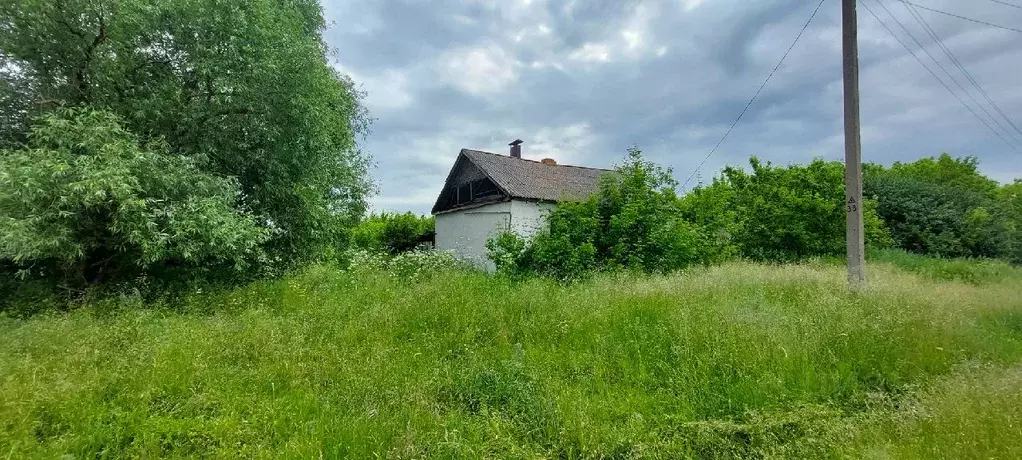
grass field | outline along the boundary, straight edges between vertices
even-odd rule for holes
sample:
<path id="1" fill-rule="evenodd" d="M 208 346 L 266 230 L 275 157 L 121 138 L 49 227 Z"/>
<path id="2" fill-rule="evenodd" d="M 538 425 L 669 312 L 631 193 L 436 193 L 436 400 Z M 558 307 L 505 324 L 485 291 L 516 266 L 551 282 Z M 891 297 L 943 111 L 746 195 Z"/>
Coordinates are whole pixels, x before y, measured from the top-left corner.
<path id="1" fill-rule="evenodd" d="M 375 271 L 344 272 L 322 266 L 284 280 L 260 282 L 229 292 L 193 294 L 183 307 L 165 308 L 127 299 L 98 302 L 72 312 L 0 321 L 0 458 L 426 458 L 1022 458 L 1022 271 L 1005 266 L 954 265 L 890 253 L 871 267 L 871 288 L 856 294 L 845 290 L 843 269 L 827 264 L 774 267 L 737 263 L 664 277 L 607 274 L 585 284 L 562 286 L 538 280 L 519 283 L 472 273 L 444 271 L 414 282 Z"/>

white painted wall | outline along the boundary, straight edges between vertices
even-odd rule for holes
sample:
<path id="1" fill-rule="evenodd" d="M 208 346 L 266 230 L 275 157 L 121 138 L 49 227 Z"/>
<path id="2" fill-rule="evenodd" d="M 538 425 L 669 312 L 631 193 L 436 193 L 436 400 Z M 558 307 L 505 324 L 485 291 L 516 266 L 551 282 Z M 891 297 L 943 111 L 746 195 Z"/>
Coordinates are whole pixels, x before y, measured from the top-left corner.
<path id="1" fill-rule="evenodd" d="M 550 203 L 542 203 L 523 201 L 510 201 L 512 218 L 511 223 L 511 230 L 519 235 L 528 239 L 545 226 L 547 213 L 557 205 Z"/>
<path id="2" fill-rule="evenodd" d="M 475 208 L 444 213 L 437 215 L 435 223 L 436 229 L 436 249 L 441 250 L 449 250 L 454 252 L 456 256 L 481 268 L 491 271 L 496 269 L 487 256 L 486 242 L 494 235 L 510 229 L 511 215 L 511 202 L 502 202 Z"/>
<path id="3" fill-rule="evenodd" d="M 526 238 L 533 236 L 545 223 L 546 213 L 556 205 L 549 203 L 539 203 L 515 200 L 515 201 L 496 203 L 480 207 L 440 214 L 436 216 L 436 248 L 440 250 L 451 250 L 460 258 L 488 271 L 492 271 L 496 268 L 487 256 L 486 242 L 492 237 L 503 231 L 512 231 Z"/>

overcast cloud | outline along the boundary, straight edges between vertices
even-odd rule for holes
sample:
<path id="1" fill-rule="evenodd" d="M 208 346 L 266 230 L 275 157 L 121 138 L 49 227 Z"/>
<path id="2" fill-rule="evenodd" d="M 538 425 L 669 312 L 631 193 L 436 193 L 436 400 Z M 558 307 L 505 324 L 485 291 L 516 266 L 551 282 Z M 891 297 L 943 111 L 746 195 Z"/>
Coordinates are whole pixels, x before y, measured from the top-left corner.
<path id="1" fill-rule="evenodd" d="M 336 51 L 336 67 L 348 74 L 367 92 L 366 103 L 376 121 L 364 147 L 373 156 L 379 193 L 372 201 L 375 210 L 428 212 L 460 148 L 472 148 L 505 154 L 509 141 L 521 137 L 526 158 L 552 157 L 561 163 L 608 168 L 622 159 L 628 146 L 638 145 L 651 160 L 672 167 L 683 182 L 713 147 L 791 43 L 817 4 L 817 0 L 546 1 L 542 0 L 464 1 L 386 0 L 362 1 L 324 0 L 325 15 L 333 24 L 325 35 Z M 947 92 L 865 9 L 859 8 L 864 161 L 888 163 L 939 154 L 978 155 L 987 174 L 1003 182 L 1022 176 L 1022 155 L 1006 145 Z M 819 15 L 736 130 L 701 170 L 698 177 L 707 182 L 726 165 L 745 165 L 750 154 L 778 164 L 843 158 L 840 0 L 826 0 Z M 1022 35 L 921 10 L 921 15 L 1002 110 L 1019 124 L 1022 118 Z M 1022 10 L 984 0 L 916 0 L 919 4 L 1007 26 L 1022 25 Z M 963 85 L 969 85 L 898 0 L 881 1 Z M 958 90 L 874 0 L 864 1 L 954 89 Z M 1022 135 L 1015 135 L 1022 151 Z"/>

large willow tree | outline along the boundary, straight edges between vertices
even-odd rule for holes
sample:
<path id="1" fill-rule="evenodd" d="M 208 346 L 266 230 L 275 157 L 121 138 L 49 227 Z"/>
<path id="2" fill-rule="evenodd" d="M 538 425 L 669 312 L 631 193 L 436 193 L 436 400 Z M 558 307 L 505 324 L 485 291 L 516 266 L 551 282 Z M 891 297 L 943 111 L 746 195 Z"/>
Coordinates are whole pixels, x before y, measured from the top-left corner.
<path id="1" fill-rule="evenodd" d="M 337 72 L 328 62 L 329 50 L 321 35 L 325 25 L 319 4 L 313 0 L 7 0 L 0 3 L 0 105 L 0 148 L 25 149 L 33 120 L 62 108 L 80 107 L 113 112 L 133 135 L 166 143 L 168 154 L 196 158 L 203 171 L 235 182 L 241 186 L 237 210 L 253 215 L 270 236 L 262 246 L 272 267 L 288 267 L 318 255 L 339 230 L 365 211 L 365 196 L 371 187 L 367 174 L 368 158 L 360 152 L 357 142 L 367 133 L 369 119 L 351 80 Z"/>

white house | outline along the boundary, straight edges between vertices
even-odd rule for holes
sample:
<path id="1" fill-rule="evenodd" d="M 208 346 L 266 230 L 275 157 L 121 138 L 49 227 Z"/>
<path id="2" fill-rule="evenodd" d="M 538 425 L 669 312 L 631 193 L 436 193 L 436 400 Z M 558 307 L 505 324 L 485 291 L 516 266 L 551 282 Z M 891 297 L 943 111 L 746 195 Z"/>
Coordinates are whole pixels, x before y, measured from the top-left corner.
<path id="1" fill-rule="evenodd" d="M 532 236 L 544 225 L 546 213 L 559 202 L 583 200 L 598 190 L 600 176 L 613 172 L 609 170 L 557 164 L 552 158 L 536 161 L 521 158 L 521 140 L 512 141 L 509 156 L 462 148 L 431 211 L 436 218 L 436 249 L 452 250 L 457 256 L 485 269 L 492 270 L 494 266 L 487 256 L 486 242 L 501 232 L 511 231 L 527 238 Z"/>

